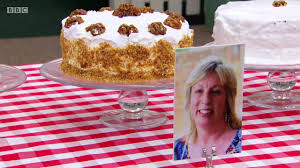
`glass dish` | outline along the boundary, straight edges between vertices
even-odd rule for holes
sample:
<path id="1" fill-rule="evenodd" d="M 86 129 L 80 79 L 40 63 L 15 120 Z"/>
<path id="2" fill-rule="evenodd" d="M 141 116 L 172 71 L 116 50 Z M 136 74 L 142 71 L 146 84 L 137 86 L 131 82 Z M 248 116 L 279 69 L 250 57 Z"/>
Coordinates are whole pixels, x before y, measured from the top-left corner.
<path id="1" fill-rule="evenodd" d="M 13 89 L 19 86 L 25 82 L 27 77 L 25 73 L 21 70 L 19 69 L 8 65 L 0 64 L 0 93 L 5 92 L 5 91 Z"/>

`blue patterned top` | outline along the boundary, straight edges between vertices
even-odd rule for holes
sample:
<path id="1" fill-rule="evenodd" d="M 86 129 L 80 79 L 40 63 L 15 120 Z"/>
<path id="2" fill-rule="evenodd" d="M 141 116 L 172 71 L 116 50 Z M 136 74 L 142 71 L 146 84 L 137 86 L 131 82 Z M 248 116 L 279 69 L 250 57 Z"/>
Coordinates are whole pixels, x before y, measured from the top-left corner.
<path id="1" fill-rule="evenodd" d="M 188 151 L 188 147 L 185 143 L 185 138 L 180 138 L 175 141 L 174 148 L 174 160 L 189 159 L 190 159 L 190 157 Z M 226 151 L 226 154 L 239 153 L 241 152 L 241 147 L 242 133 L 241 129 L 238 129 L 235 136 Z"/>

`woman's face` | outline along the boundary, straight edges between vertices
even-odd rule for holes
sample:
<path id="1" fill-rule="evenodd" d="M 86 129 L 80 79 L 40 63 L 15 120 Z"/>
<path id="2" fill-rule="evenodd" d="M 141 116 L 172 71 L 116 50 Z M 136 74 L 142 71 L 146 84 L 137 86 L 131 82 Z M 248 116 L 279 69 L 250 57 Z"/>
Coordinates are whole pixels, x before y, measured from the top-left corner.
<path id="1" fill-rule="evenodd" d="M 219 78 L 216 72 L 211 72 L 205 77 L 193 86 L 191 92 L 191 100 L 190 109 L 191 115 L 195 121 L 196 125 L 215 124 L 223 123 L 224 121 L 224 115 L 227 108 L 226 103 L 226 95 L 224 87 L 222 86 Z"/>

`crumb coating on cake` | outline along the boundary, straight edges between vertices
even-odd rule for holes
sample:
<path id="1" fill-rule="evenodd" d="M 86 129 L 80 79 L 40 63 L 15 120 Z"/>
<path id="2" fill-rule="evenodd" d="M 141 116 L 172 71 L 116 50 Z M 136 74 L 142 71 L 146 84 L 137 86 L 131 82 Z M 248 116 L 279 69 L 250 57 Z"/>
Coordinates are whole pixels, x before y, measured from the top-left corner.
<path id="1" fill-rule="evenodd" d="M 130 44 L 123 48 L 116 48 L 105 42 L 101 42 L 98 47 L 92 48 L 88 47 L 82 39 L 70 40 L 64 37 L 63 30 L 61 33 L 60 41 L 62 48 L 62 52 L 63 60 L 60 69 L 65 73 L 69 75 L 90 80 L 111 81 L 133 81 L 152 80 L 156 80 L 168 78 L 172 78 L 174 75 L 175 47 L 169 42 L 165 40 L 159 40 L 150 48 L 147 47 L 140 44 Z M 180 48 L 193 46 L 193 35 L 192 37 L 184 35 L 182 39 L 179 41 L 178 46 Z"/>

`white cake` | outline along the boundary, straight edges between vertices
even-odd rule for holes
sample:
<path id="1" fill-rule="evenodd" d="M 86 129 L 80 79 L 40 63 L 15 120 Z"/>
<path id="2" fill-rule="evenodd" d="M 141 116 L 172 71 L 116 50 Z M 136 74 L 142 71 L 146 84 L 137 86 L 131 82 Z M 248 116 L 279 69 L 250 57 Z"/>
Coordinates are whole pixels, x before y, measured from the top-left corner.
<path id="1" fill-rule="evenodd" d="M 300 1 L 294 0 L 288 0 L 286 6 L 274 7 L 272 4 L 274 0 L 256 0 L 252 1 L 236 1 L 225 4 L 218 7 L 215 13 L 215 23 L 213 31 L 214 44 L 226 44 L 243 43 L 246 45 L 245 52 L 245 64 L 274 65 L 300 64 Z"/>

